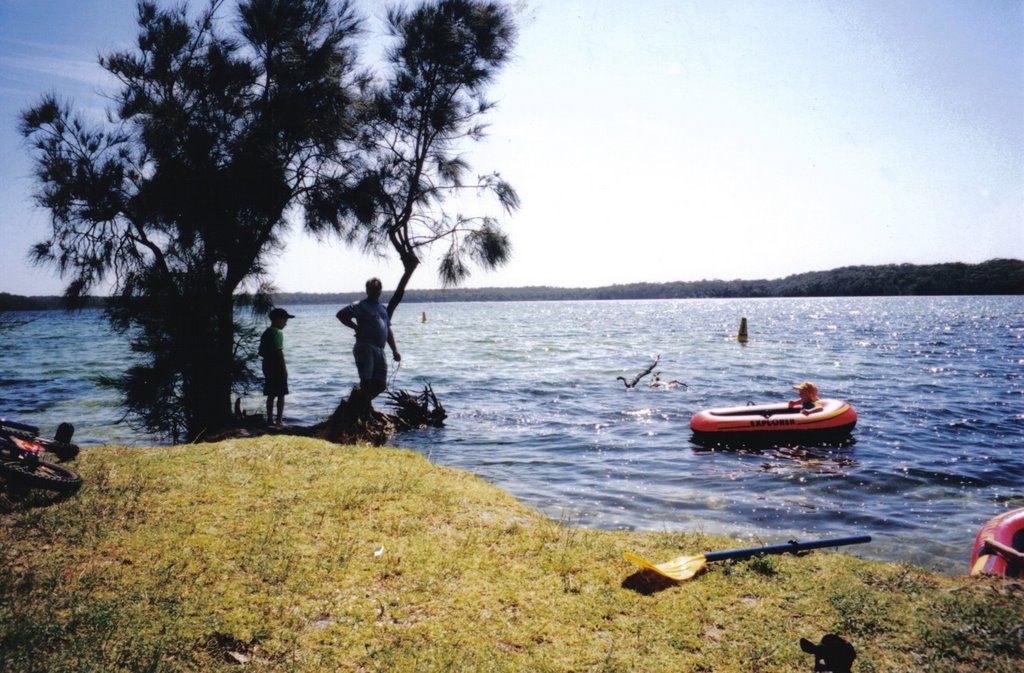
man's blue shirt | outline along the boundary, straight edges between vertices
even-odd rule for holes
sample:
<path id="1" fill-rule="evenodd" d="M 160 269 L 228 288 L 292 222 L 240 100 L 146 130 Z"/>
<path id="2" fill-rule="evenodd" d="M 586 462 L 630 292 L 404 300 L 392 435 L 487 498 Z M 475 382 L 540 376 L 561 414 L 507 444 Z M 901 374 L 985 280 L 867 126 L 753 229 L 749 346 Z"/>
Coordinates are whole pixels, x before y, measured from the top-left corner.
<path id="1" fill-rule="evenodd" d="M 357 323 L 356 340 L 370 344 L 383 349 L 387 342 L 387 336 L 390 323 L 386 307 L 379 302 L 374 302 L 367 298 L 342 308 L 341 314 L 353 319 Z"/>

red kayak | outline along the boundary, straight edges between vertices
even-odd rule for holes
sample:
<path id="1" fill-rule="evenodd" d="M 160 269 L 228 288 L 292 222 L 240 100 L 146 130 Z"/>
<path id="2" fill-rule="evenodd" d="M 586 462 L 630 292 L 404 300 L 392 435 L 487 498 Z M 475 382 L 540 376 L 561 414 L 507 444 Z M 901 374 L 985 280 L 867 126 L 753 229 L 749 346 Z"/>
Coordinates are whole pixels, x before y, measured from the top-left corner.
<path id="1" fill-rule="evenodd" d="M 976 537 L 972 551 L 970 576 L 990 574 L 1013 578 L 1024 578 L 1024 507 L 1006 512 L 991 519 L 982 526 Z"/>
<path id="2" fill-rule="evenodd" d="M 800 438 L 809 440 L 839 438 L 849 435 L 857 422 L 857 413 L 849 403 L 839 400 L 823 399 L 818 401 L 820 410 L 805 415 L 800 408 L 790 408 L 787 403 L 719 408 L 700 411 L 692 417 L 690 425 L 696 439 L 727 441 L 737 439 L 771 439 L 775 437 Z"/>

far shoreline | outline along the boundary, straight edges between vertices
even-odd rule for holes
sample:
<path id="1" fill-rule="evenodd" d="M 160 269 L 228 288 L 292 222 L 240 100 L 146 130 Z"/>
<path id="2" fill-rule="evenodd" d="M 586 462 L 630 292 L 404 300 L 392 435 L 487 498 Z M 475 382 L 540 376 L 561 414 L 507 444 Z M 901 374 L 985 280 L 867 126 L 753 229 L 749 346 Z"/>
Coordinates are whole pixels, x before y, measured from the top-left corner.
<path id="1" fill-rule="evenodd" d="M 680 281 L 663 283 L 640 282 L 589 288 L 569 288 L 545 286 L 427 289 L 406 290 L 403 303 L 426 303 L 504 301 L 639 300 L 666 299 L 847 297 L 1024 295 L 1024 259 L 993 259 L 979 264 L 949 263 L 926 265 L 901 264 L 841 267 L 833 270 L 801 273 L 777 279 Z M 273 293 L 274 303 L 278 305 L 319 304 L 343 304 L 360 299 L 364 294 L 361 290 L 334 293 L 286 292 Z M 0 292 L 0 311 L 60 310 L 67 307 L 62 296 L 22 296 Z M 105 307 L 107 297 L 86 297 L 82 307 Z"/>

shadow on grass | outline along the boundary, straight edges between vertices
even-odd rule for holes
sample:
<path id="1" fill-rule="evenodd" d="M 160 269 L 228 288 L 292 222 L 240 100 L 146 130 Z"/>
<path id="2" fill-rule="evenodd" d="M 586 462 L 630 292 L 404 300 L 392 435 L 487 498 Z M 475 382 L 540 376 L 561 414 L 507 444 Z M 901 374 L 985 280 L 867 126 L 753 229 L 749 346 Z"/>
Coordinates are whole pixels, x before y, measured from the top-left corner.
<path id="1" fill-rule="evenodd" d="M 32 489 L 0 479 L 0 514 L 9 514 L 20 511 L 26 511 L 37 508 L 47 507 L 63 501 L 75 496 L 75 493 L 60 493 L 38 489 Z"/>
<path id="2" fill-rule="evenodd" d="M 681 583 L 648 570 L 644 569 L 633 573 L 622 582 L 622 588 L 634 591 L 643 595 L 651 595 L 679 585 Z"/>

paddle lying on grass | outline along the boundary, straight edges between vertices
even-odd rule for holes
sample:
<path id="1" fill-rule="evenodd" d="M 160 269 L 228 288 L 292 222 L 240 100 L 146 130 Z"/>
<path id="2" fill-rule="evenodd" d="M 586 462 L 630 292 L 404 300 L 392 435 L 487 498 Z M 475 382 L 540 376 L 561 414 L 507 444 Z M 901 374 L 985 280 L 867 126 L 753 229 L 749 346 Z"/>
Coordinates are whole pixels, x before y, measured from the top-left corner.
<path id="1" fill-rule="evenodd" d="M 643 568 L 676 581 L 683 581 L 692 577 L 702 570 L 707 563 L 730 559 L 741 559 L 763 554 L 772 554 L 795 553 L 808 550 L 871 542 L 871 537 L 867 535 L 828 539 L 808 542 L 798 542 L 794 540 L 784 544 L 711 552 L 700 555 L 682 557 L 660 564 L 655 564 L 628 552 L 624 554 L 627 559 Z"/>

